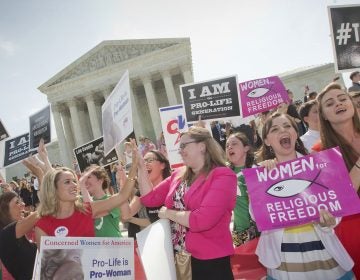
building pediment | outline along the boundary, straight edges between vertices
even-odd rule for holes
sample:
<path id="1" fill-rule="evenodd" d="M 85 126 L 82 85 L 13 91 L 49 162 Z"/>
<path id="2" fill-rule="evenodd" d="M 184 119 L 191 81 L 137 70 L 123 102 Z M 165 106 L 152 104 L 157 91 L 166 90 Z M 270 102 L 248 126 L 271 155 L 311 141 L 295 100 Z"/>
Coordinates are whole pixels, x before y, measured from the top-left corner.
<path id="1" fill-rule="evenodd" d="M 148 55 L 149 53 L 168 48 L 175 45 L 189 42 L 189 38 L 177 38 L 175 39 L 154 39 L 126 40 L 104 41 L 68 66 L 49 80 L 39 87 L 40 91 L 44 92 L 47 88 L 65 81 L 76 78 L 112 65 L 133 59 L 143 55 Z"/>

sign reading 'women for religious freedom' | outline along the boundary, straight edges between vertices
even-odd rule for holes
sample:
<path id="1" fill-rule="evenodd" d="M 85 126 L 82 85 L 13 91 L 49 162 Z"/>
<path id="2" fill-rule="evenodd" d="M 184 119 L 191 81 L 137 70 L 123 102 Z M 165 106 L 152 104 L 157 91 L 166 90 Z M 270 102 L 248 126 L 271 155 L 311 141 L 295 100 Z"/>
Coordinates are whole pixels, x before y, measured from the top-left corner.
<path id="1" fill-rule="evenodd" d="M 265 112 L 277 107 L 279 104 L 290 101 L 286 90 L 282 82 L 278 76 L 270 77 L 259 79 L 243 82 L 239 84 L 241 105 L 242 107 L 242 116 L 244 117 L 257 114 L 261 112 Z"/>
<path id="2" fill-rule="evenodd" d="M 268 170 L 262 167 L 246 169 L 243 171 L 248 189 L 251 205 L 255 218 L 259 230 L 267 230 L 287 227 L 302 224 L 319 219 L 319 210 L 323 209 L 327 210 L 337 217 L 346 216 L 360 212 L 360 200 L 353 187 L 341 154 L 338 148 L 333 148 L 324 151 L 299 158 L 295 160 L 278 164 L 273 170 Z"/>

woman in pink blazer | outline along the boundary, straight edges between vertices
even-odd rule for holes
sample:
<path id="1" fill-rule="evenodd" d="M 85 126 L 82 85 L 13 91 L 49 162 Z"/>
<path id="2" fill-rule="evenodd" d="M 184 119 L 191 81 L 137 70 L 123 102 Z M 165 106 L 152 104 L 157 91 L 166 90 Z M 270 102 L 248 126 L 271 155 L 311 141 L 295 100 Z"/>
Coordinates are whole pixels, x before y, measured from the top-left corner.
<path id="1" fill-rule="evenodd" d="M 177 170 L 168 178 L 153 188 L 149 182 L 143 162 L 139 163 L 139 185 L 142 196 L 141 201 L 146 207 L 154 207 L 164 205 L 159 212 L 159 218 L 168 218 L 171 222 L 172 239 L 175 252 L 181 252 L 185 250 L 191 254 L 192 279 L 233 279 L 230 263 L 230 257 L 234 252 L 229 225 L 236 198 L 237 178 L 233 171 L 225 166 L 225 157 L 224 152 L 207 129 L 200 127 L 192 127 L 181 135 L 179 152 L 182 157 L 185 166 Z"/>

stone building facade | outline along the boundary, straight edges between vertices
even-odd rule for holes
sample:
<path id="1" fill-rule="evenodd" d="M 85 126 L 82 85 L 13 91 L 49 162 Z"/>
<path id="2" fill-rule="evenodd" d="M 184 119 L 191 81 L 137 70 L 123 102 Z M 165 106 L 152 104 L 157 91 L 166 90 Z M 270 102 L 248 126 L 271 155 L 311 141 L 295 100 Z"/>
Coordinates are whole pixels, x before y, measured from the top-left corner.
<path id="1" fill-rule="evenodd" d="M 181 103 L 179 85 L 193 82 L 190 38 L 175 38 L 173 39 L 152 39 L 130 40 L 104 41 L 40 86 L 39 90 L 46 95 L 51 106 L 60 150 L 61 160 L 65 165 L 70 166 L 73 156 L 73 149 L 102 135 L 101 107 L 125 71 L 129 70 L 134 128 L 136 136 L 145 135 L 155 140 L 161 132 L 161 123 L 158 108 Z"/>

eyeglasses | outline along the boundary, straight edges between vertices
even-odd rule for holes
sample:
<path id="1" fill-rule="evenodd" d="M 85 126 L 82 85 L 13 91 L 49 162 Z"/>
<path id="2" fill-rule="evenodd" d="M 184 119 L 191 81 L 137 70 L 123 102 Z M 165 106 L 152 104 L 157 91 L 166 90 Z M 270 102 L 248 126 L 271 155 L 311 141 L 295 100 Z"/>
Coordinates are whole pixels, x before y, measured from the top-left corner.
<path id="1" fill-rule="evenodd" d="M 155 161 L 160 161 L 158 159 L 154 158 L 146 158 L 148 159 L 144 159 L 145 163 L 151 163 Z"/>
<path id="2" fill-rule="evenodd" d="M 186 143 L 181 143 L 179 146 L 180 150 L 186 149 L 184 148 L 189 144 L 193 143 L 197 143 L 199 141 L 193 140 L 195 141 L 184 142 Z"/>

